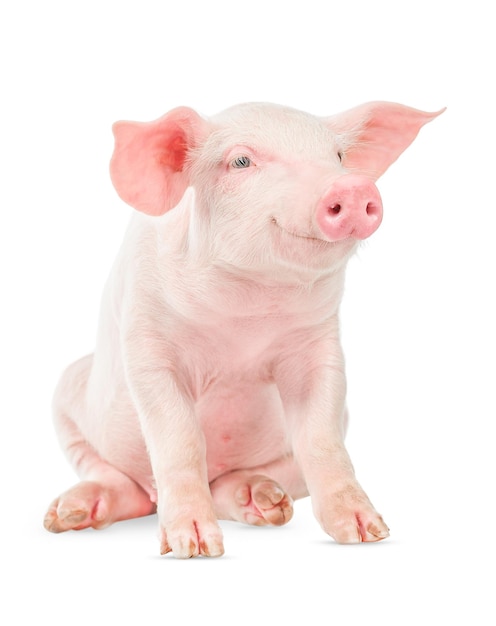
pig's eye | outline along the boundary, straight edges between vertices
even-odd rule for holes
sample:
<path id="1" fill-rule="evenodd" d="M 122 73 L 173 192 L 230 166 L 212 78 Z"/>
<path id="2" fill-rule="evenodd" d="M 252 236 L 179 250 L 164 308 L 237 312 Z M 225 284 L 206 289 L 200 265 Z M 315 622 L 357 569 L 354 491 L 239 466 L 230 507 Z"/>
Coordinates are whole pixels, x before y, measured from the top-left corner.
<path id="1" fill-rule="evenodd" d="M 234 168 L 243 169 L 241 168 L 246 168 L 250 167 L 251 163 L 251 161 L 249 157 L 245 156 L 239 156 L 237 157 L 231 161 L 231 166 Z"/>
<path id="2" fill-rule="evenodd" d="M 339 159 L 340 162 L 342 162 L 343 158 L 343 153 L 342 151 L 338 151 L 337 155 Z"/>

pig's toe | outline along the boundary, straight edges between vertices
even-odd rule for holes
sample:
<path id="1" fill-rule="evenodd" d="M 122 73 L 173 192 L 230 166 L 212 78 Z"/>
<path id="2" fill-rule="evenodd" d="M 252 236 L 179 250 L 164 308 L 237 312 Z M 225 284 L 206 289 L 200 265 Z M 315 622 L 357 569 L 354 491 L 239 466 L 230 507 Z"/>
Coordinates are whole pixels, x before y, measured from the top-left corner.
<path id="1" fill-rule="evenodd" d="M 161 545 L 160 550 L 162 555 L 172 552 L 174 557 L 182 559 L 186 559 L 198 556 L 218 557 L 224 555 L 224 550 L 222 533 L 216 521 L 208 522 L 193 521 L 183 522 L 176 520 L 172 524 L 168 525 L 167 530 L 161 527 L 160 534 Z"/>
<path id="2" fill-rule="evenodd" d="M 238 488 L 235 494 L 235 498 L 237 505 L 243 509 L 242 514 L 245 522 L 255 525 L 267 525 L 267 524 L 280 526 L 288 522 L 293 517 L 293 501 L 291 497 L 285 493 L 278 483 L 273 480 L 263 476 L 255 476 L 250 480 L 248 484 L 244 484 Z"/>
<path id="3" fill-rule="evenodd" d="M 389 537 L 389 530 L 383 521 L 381 517 L 377 515 L 377 519 L 373 521 L 364 521 L 357 515 L 353 515 L 348 519 L 342 520 L 334 523 L 333 527 L 328 531 L 338 543 L 345 544 L 351 544 L 365 542 L 376 542 Z"/>
<path id="4" fill-rule="evenodd" d="M 52 502 L 45 516 L 44 523 L 45 528 L 51 532 L 58 533 L 70 530 L 79 530 L 90 527 L 97 529 L 103 528 L 111 523 L 109 514 L 106 490 L 96 482 L 82 482 L 66 492 Z"/>

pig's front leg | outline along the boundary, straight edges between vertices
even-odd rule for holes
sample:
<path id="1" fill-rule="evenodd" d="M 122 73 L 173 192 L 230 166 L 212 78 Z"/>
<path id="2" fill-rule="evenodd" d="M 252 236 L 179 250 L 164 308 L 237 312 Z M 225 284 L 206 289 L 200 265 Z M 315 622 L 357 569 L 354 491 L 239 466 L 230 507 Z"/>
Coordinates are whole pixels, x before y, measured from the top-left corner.
<path id="1" fill-rule="evenodd" d="M 325 531 L 340 543 L 353 543 L 378 541 L 389 536 L 389 530 L 357 481 L 351 461 L 344 444 L 346 425 L 345 392 L 346 385 L 342 354 L 338 339 L 331 339 L 315 351 L 314 347 L 308 352 L 310 360 L 302 376 L 302 359 L 288 360 L 281 369 L 280 391 L 291 423 L 294 450 L 311 497 L 314 514 Z"/>
<path id="2" fill-rule="evenodd" d="M 188 558 L 199 555 L 210 556 L 220 556 L 224 553 L 222 533 L 218 525 L 209 488 L 206 465 L 205 442 L 194 411 L 193 401 L 173 370 L 167 367 L 167 358 L 164 354 L 164 340 L 141 328 L 127 334 L 124 354 L 128 384 L 139 413 L 143 433 L 147 447 L 157 490 L 157 506 L 160 528 L 162 554 L 172 552 L 177 558 Z"/>

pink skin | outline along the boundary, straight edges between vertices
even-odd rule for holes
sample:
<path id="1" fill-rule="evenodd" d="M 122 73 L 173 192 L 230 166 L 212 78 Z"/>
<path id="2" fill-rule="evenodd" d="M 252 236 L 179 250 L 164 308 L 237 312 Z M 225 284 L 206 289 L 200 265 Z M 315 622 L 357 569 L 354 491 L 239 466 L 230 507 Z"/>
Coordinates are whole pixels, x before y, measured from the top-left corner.
<path id="1" fill-rule="evenodd" d="M 436 116 L 394 103 L 369 103 L 336 116 L 321 118 L 271 104 L 242 104 L 208 120 L 182 107 L 151 123 L 120 122 L 114 126 L 116 143 L 111 165 L 112 181 L 122 199 L 137 208 L 103 295 L 99 332 L 95 352 L 67 367 L 54 396 L 54 420 L 62 446 L 82 481 L 54 500 L 45 516 L 45 527 L 53 532 L 104 527 L 116 521 L 158 512 L 162 553 L 172 552 L 176 557 L 219 556 L 225 551 L 218 518 L 250 523 L 279 525 L 291 520 L 293 500 L 310 494 L 316 516 L 325 532 L 341 543 L 382 540 L 389 530 L 356 480 L 344 442 L 346 421 L 344 361 L 339 341 L 338 313 L 346 263 L 359 241 L 371 235 L 380 224 L 383 206 L 374 182 L 415 138 L 421 127 Z"/>

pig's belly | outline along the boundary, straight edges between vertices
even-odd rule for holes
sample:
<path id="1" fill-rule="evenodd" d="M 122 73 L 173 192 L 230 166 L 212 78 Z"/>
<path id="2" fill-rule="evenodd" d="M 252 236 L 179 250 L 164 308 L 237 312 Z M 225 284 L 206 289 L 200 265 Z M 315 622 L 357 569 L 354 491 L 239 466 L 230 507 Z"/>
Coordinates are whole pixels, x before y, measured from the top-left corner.
<path id="1" fill-rule="evenodd" d="M 287 438 L 282 405 L 276 385 L 259 382 L 258 384 L 240 383 L 211 389 L 198 403 L 197 408 L 206 441 L 207 453 L 207 463 L 209 482 L 221 475 L 232 470 L 253 468 L 276 460 L 288 452 L 290 448 Z"/>
<path id="2" fill-rule="evenodd" d="M 197 411 L 206 440 L 206 457 L 209 482 L 232 470 L 253 468 L 279 459 L 290 450 L 287 438 L 282 405 L 276 385 L 262 382 L 237 383 L 222 384 L 213 387 L 197 403 Z M 135 409 L 128 394 L 113 404 L 106 414 L 106 428 L 104 433 L 89 438 L 94 446 L 107 461 L 131 477 L 155 499 L 156 493 L 151 467 Z"/>

